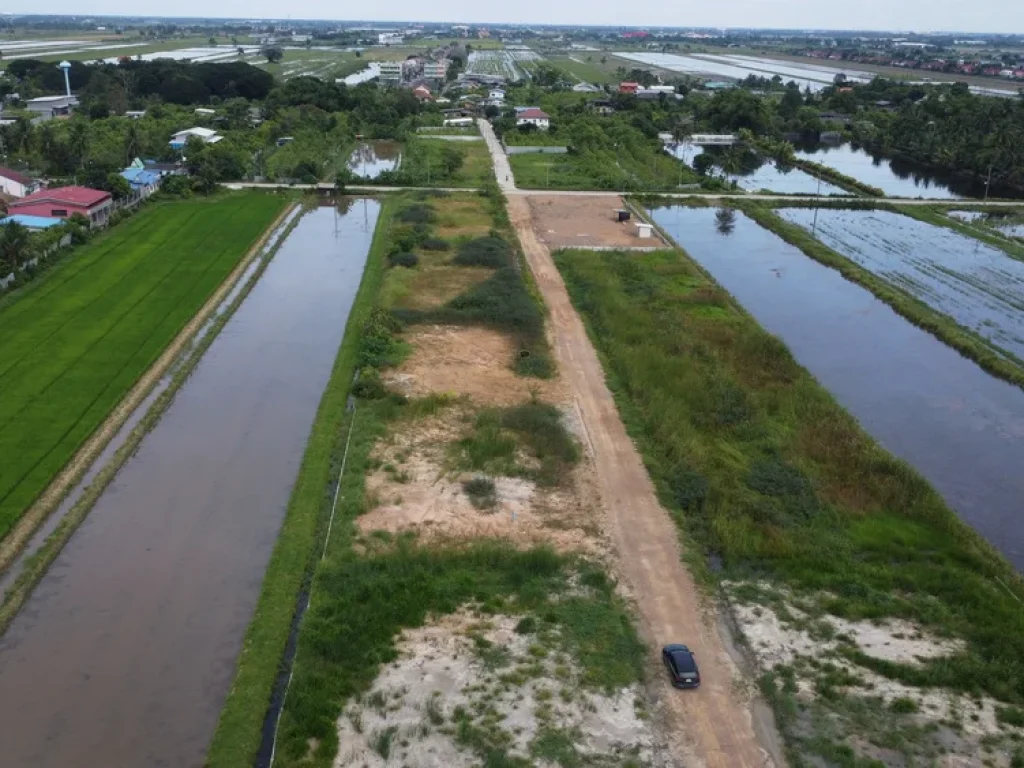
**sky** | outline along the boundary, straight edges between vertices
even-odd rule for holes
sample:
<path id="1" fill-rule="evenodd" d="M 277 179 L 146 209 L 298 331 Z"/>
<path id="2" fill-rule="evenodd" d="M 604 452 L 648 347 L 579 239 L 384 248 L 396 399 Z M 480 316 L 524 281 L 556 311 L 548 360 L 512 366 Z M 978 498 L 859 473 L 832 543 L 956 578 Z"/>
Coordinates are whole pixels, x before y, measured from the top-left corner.
<path id="1" fill-rule="evenodd" d="M 180 0 L 167 4 L 141 0 L 10 0 L 6 12 L 70 14 L 129 15 L 259 18 L 347 19 L 372 18 L 382 20 L 461 21 L 469 23 L 569 24 L 651 26 L 696 26 L 819 29 L 870 29 L 874 30 L 996 32 L 1024 34 L 1024 0 L 859 0 L 855 3 L 816 0 L 627 0 L 520 0 L 500 2 L 493 0 L 389 0 L 384 3 L 353 2 L 332 0 Z"/>

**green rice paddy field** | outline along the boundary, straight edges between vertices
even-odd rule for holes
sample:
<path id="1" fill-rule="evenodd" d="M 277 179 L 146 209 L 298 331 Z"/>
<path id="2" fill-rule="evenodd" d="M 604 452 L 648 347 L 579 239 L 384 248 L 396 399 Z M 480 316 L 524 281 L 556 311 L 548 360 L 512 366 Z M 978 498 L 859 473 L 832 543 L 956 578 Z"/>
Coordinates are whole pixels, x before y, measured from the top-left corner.
<path id="1" fill-rule="evenodd" d="M 214 291 L 286 203 L 285 198 L 258 193 L 239 193 L 212 199 L 156 204 L 87 244 L 44 279 L 30 285 L 20 297 L 0 307 L 0 536 L 4 537 L 27 508 Z"/>

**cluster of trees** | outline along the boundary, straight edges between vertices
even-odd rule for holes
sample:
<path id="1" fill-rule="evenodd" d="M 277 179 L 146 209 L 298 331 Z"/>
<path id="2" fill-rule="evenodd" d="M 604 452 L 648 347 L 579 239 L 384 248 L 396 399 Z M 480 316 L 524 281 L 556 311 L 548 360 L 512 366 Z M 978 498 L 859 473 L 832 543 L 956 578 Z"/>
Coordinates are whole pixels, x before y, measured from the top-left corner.
<path id="1" fill-rule="evenodd" d="M 83 106 L 92 117 L 123 113 L 126 109 L 141 107 L 154 100 L 181 105 L 199 105 L 232 98 L 259 100 L 266 98 L 275 84 L 271 74 L 244 62 L 190 62 L 161 59 L 147 61 L 125 58 L 116 64 L 86 64 L 82 62 L 70 62 L 69 79 L 73 91 L 80 94 Z M 65 86 L 62 71 L 52 63 L 29 59 L 20 59 L 8 63 L 7 78 L 0 88 L 8 93 L 16 91 L 24 98 L 45 94 L 62 93 Z"/>

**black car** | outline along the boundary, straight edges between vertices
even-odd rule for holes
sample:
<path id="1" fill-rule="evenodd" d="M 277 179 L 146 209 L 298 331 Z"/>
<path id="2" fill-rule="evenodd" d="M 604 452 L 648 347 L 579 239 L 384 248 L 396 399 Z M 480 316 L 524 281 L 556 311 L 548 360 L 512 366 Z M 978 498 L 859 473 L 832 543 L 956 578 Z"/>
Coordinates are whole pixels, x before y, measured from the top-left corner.
<path id="1" fill-rule="evenodd" d="M 671 644 L 663 647 L 663 660 L 669 671 L 673 686 L 680 688 L 698 688 L 700 684 L 700 674 L 694 654 L 685 645 Z"/>

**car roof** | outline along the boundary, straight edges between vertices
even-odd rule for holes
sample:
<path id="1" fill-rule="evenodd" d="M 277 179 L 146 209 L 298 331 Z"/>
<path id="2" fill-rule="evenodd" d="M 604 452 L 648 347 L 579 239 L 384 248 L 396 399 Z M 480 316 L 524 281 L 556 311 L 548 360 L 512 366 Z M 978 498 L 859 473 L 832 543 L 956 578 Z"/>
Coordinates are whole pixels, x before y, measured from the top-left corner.
<path id="1" fill-rule="evenodd" d="M 673 653 L 679 651 L 686 652 L 690 652 L 687 646 L 679 644 L 670 644 L 665 646 L 663 650 L 664 652 Z"/>

